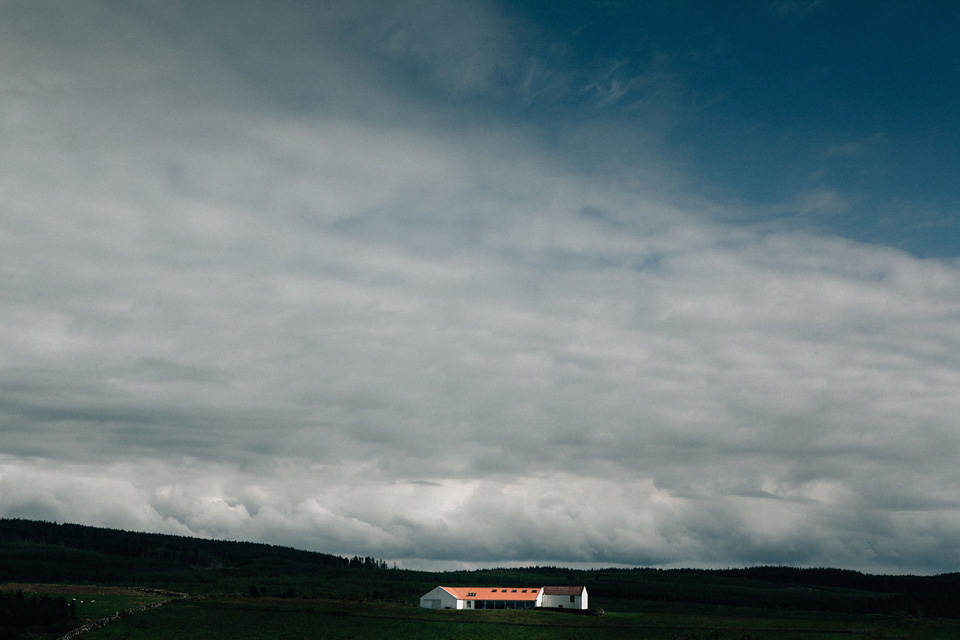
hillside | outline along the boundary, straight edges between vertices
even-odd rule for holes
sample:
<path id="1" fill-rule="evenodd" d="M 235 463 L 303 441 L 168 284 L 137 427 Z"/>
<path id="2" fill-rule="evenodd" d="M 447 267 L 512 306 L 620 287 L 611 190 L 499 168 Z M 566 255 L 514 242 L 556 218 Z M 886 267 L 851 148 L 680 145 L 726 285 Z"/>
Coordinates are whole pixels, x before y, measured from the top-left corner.
<path id="1" fill-rule="evenodd" d="M 0 583 L 33 581 L 38 582 L 147 586 L 194 593 L 237 593 L 254 596 L 309 597 L 417 602 L 419 596 L 438 584 L 506 585 L 515 584 L 585 584 L 594 606 L 617 611 L 653 611 L 669 609 L 683 603 L 717 611 L 757 609 L 847 613 L 883 613 L 919 617 L 960 617 L 960 573 L 935 576 L 876 576 L 848 570 L 763 567 L 722 570 L 679 569 L 663 570 L 642 568 L 630 569 L 576 570 L 552 567 L 437 573 L 392 569 L 374 558 L 344 557 L 263 544 L 211 540 L 15 519 L 0 519 Z"/>

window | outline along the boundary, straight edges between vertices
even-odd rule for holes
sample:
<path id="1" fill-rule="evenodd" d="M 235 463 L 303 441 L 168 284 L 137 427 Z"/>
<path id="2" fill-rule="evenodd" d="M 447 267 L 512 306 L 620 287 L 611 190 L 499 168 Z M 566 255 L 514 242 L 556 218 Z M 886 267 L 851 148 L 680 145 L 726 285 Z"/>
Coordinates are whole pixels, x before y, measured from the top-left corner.
<path id="1" fill-rule="evenodd" d="M 570 602 L 573 603 L 575 602 L 575 597 L 576 596 L 572 595 L 570 597 Z"/>
<path id="2" fill-rule="evenodd" d="M 468 597 L 472 597 L 477 595 L 476 592 L 470 592 L 466 594 Z"/>
<path id="3" fill-rule="evenodd" d="M 516 593 L 517 591 L 517 589 L 512 589 L 511 591 L 512 593 Z"/>

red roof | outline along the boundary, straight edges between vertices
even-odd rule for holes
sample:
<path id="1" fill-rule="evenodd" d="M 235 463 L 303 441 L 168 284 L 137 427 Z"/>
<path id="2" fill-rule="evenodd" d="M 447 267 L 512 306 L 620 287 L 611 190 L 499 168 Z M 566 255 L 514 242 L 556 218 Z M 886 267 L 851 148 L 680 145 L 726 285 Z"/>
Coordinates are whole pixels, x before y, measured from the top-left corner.
<path id="1" fill-rule="evenodd" d="M 544 595 L 559 596 L 577 596 L 581 595 L 585 587 L 583 586 L 544 586 Z"/>
<path id="2" fill-rule="evenodd" d="M 540 587 L 447 587 L 442 588 L 461 600 L 488 600 L 533 601 L 537 600 L 540 591 Z"/>

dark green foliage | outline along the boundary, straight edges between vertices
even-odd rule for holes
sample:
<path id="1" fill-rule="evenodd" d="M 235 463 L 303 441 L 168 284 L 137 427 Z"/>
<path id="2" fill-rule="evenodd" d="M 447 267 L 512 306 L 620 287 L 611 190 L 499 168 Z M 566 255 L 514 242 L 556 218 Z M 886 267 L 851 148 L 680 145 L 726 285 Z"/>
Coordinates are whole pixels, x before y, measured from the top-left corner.
<path id="1" fill-rule="evenodd" d="M 235 597 L 180 602 L 112 623 L 84 637 L 92 640 L 196 640 L 228 638 L 232 640 L 313 640 L 361 639 L 422 640 L 569 640 L 852 640 L 908 637 L 912 640 L 953 640 L 960 636 L 960 625 L 952 621 L 919 621 L 865 615 L 849 619 L 823 614 L 809 618 L 793 616 L 700 616 L 691 607 L 671 614 L 634 614 L 612 613 L 602 617 L 577 616 L 559 612 L 531 609 L 520 611 L 437 611 L 391 603 L 364 603 L 337 601 L 258 599 Z"/>
<path id="2" fill-rule="evenodd" d="M 388 569 L 386 562 L 369 557 L 363 557 L 355 556 L 349 560 L 348 565 L 351 568 L 374 569 Z"/>
<path id="3" fill-rule="evenodd" d="M 724 633 L 717 629 L 703 632 L 694 632 L 690 631 L 675 635 L 671 640 L 759 640 L 758 636 L 748 632 L 743 633 L 737 632 L 730 632 Z"/>
<path id="4" fill-rule="evenodd" d="M 14 593 L 0 592 L 0 640 L 15 640 L 19 638 L 34 638 L 47 633 L 60 633 L 68 630 L 73 626 L 77 616 L 75 606 L 61 597 L 34 594 L 27 596 L 20 590 Z"/>
<path id="5" fill-rule="evenodd" d="M 165 585 L 187 592 L 242 591 L 247 587 L 237 585 L 237 577 L 264 577 L 269 579 L 271 589 L 289 590 L 291 585 L 281 583 L 288 577 L 350 570 L 351 560 L 342 557 L 263 544 L 211 540 L 160 534 L 139 533 L 69 524 L 60 524 L 14 519 L 0 519 L 0 581 L 70 582 L 129 585 L 134 584 Z"/>
<path id="6" fill-rule="evenodd" d="M 960 573 L 935 576 L 875 576 L 847 570 L 770 567 L 722 570 L 601 569 L 588 571 L 549 567 L 437 573 L 389 569 L 384 561 L 358 556 L 347 558 L 262 544 L 220 541 L 21 520 L 0 519 L 0 581 L 99 583 L 126 586 L 144 585 L 191 593 L 236 593 L 251 598 L 276 597 L 291 599 L 312 598 L 417 603 L 420 596 L 438 585 L 587 585 L 591 605 L 618 612 L 670 612 L 682 607 L 711 615 L 763 611 L 765 615 L 812 615 L 820 611 L 841 615 L 888 614 L 902 616 L 960 618 Z"/>
<path id="7" fill-rule="evenodd" d="M 304 564 L 321 567 L 349 567 L 353 561 L 338 556 L 300 551 L 284 547 L 255 543 L 208 540 L 163 534 L 140 533 L 70 524 L 61 524 L 15 519 L 0 519 L 0 543 L 24 542 L 104 554 L 119 559 L 129 558 L 138 562 L 125 564 L 133 566 L 180 567 L 196 569 L 219 569 L 229 567 L 280 564 L 284 566 Z M 114 564 L 124 565 L 123 560 L 115 560 Z M 377 562 L 368 558 L 371 563 Z"/>

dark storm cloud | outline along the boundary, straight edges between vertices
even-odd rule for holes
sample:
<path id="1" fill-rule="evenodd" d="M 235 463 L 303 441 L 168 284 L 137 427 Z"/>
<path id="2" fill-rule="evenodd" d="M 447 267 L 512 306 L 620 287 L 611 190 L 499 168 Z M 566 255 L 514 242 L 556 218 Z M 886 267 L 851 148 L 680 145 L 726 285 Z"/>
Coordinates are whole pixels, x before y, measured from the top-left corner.
<path id="1" fill-rule="evenodd" d="M 482 2 L 453 11 L 448 3 L 299 5 L 84 2 L 68 7 L 13 3 L 1 26 L 0 53 L 16 62 L 0 87 L 3 135 L 0 222 L 0 514 L 187 534 L 260 540 L 336 553 L 374 555 L 414 566 L 536 562 L 730 566 L 754 563 L 834 565 L 887 571 L 948 569 L 955 564 L 957 416 L 960 412 L 960 272 L 955 260 L 921 260 L 900 251 L 756 221 L 759 212 L 712 201 L 673 178 L 676 167 L 610 155 L 606 170 L 584 169 L 610 131 L 589 103 L 568 122 L 599 135 L 581 154 L 548 142 L 553 134 L 503 106 L 505 92 L 523 89 L 517 69 L 532 68 L 572 90 L 586 72 L 527 57 L 549 49 L 548 36 Z M 851 206 L 842 192 L 815 188 L 762 214 L 807 217 Z M 663 136 L 634 121 L 631 140 Z"/>

